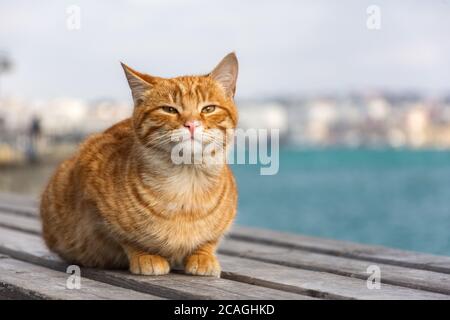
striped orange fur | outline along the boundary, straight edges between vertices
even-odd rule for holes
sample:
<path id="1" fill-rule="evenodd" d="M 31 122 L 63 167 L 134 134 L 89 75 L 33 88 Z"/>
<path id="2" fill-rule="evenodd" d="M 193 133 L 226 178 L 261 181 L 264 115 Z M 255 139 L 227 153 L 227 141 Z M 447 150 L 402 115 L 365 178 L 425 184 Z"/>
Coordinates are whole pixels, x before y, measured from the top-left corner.
<path id="1" fill-rule="evenodd" d="M 195 123 L 197 131 L 207 136 L 208 129 L 218 129 L 226 138 L 226 129 L 235 129 L 238 119 L 234 98 L 238 66 L 236 56 L 232 53 L 225 57 L 211 73 L 201 76 L 186 76 L 174 78 L 161 78 L 143 74 L 123 65 L 131 90 L 135 106 L 132 117 L 117 124 L 102 133 L 92 135 L 81 145 L 78 152 L 59 166 L 42 195 L 40 210 L 43 226 L 43 236 L 48 247 L 70 263 L 88 267 L 111 268 L 129 268 L 133 274 L 158 275 L 169 273 L 171 267 L 182 266 L 187 274 L 220 276 L 220 266 L 215 255 L 216 246 L 235 218 L 237 202 L 237 190 L 232 173 L 227 164 L 174 164 L 171 158 L 171 150 L 175 142 L 167 137 L 176 130 L 190 131 L 190 124 Z"/>

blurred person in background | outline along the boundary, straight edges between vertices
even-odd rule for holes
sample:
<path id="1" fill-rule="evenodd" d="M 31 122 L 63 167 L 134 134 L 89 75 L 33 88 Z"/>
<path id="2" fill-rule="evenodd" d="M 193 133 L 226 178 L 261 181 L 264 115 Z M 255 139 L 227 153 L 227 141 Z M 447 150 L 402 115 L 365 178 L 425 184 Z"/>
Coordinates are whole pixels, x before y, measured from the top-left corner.
<path id="1" fill-rule="evenodd" d="M 38 116 L 34 115 L 31 119 L 28 131 L 28 143 L 26 151 L 26 157 L 28 162 L 31 163 L 35 163 L 39 161 L 39 154 L 38 150 L 39 140 L 41 136 L 42 133 L 41 122 L 40 118 Z"/>

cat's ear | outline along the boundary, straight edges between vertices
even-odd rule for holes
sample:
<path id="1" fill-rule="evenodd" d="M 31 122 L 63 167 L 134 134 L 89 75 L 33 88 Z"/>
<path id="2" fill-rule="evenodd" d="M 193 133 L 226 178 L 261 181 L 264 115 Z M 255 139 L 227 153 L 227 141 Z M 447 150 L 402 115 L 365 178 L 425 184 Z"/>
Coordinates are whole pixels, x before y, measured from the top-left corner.
<path id="1" fill-rule="evenodd" d="M 225 56 L 220 63 L 216 66 L 212 72 L 207 75 L 216 81 L 224 88 L 228 96 L 234 97 L 235 92 L 236 88 L 236 84 L 238 73 L 238 61 L 235 53 L 233 52 Z"/>
<path id="2" fill-rule="evenodd" d="M 145 94 L 153 87 L 154 81 L 155 79 L 149 75 L 143 74 L 129 67 L 121 62 L 123 68 L 131 90 L 133 99 L 135 106 L 136 106 L 143 102 L 145 98 Z"/>

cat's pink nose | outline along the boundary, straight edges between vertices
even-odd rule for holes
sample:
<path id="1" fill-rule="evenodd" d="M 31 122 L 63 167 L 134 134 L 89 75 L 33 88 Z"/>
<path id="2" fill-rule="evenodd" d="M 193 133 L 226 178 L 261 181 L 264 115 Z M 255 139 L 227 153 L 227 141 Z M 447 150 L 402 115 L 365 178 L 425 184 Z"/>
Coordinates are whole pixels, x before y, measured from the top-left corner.
<path id="1" fill-rule="evenodd" d="M 199 121 L 188 121 L 186 122 L 185 122 L 184 126 L 189 129 L 191 136 L 193 136 L 196 128 L 200 125 Z"/>

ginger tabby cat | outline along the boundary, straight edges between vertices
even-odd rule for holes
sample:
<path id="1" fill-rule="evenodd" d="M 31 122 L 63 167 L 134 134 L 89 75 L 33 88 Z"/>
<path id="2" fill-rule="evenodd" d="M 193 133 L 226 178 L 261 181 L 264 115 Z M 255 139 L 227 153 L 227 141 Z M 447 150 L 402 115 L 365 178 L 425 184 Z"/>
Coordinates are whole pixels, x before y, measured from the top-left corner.
<path id="1" fill-rule="evenodd" d="M 220 266 L 215 254 L 218 243 L 231 225 L 235 217 L 237 204 L 237 192 L 234 178 L 230 169 L 226 163 L 212 164 L 175 164 L 170 155 L 175 143 L 169 137 L 176 132 L 180 132 L 185 146 L 194 153 L 207 142 L 214 142 L 215 136 L 207 133 L 213 128 L 224 136 L 225 146 L 229 145 L 229 131 L 236 127 L 238 115 L 234 101 L 238 64 L 235 54 L 231 53 L 224 58 L 210 74 L 199 76 L 187 76 L 172 78 L 162 78 L 140 73 L 122 64 L 129 84 L 134 102 L 133 116 L 113 126 L 102 133 L 90 136 L 80 147 L 78 152 L 59 166 L 42 195 L 40 213 L 42 218 L 44 239 L 48 247 L 68 262 L 87 267 L 110 268 L 128 268 L 133 274 L 154 275 L 167 274 L 172 267 L 182 266 L 187 274 L 220 277 Z M 198 140 L 197 136 L 203 136 L 204 140 Z"/>

